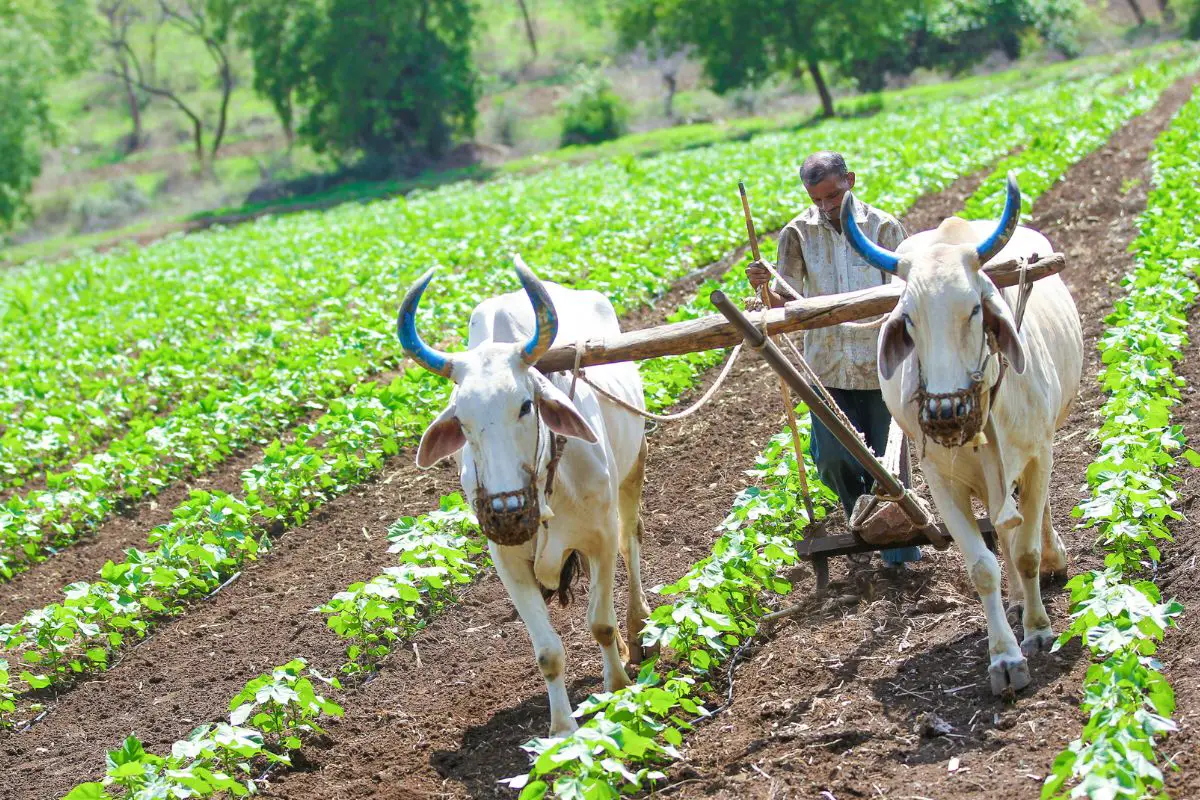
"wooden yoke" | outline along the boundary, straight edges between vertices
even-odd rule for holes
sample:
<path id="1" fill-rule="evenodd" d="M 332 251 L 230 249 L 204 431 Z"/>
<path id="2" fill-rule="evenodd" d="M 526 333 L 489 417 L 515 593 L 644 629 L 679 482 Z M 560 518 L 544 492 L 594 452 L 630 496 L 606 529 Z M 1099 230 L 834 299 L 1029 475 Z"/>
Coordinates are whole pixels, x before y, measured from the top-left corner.
<path id="1" fill-rule="evenodd" d="M 614 336 L 588 340 L 581 355 L 580 366 L 591 366 L 731 347 L 743 341 L 742 332 L 719 313 L 691 320 L 621 333 Z M 765 323 L 767 335 L 802 330 L 816 329 L 869 318 L 890 312 L 895 306 L 904 288 L 903 281 L 894 281 L 884 285 L 860 291 L 788 301 L 784 307 L 748 314 L 750 321 L 760 330 Z M 552 347 L 537 363 L 538 369 L 545 373 L 571 370 L 575 363 L 576 345 L 571 343 Z M 984 271 L 998 288 L 1018 285 L 1021 275 L 1020 261 L 1012 260 L 985 267 Z M 1037 280 L 1061 272 L 1065 266 L 1065 256 L 1056 252 L 1028 265 L 1028 279 Z"/>

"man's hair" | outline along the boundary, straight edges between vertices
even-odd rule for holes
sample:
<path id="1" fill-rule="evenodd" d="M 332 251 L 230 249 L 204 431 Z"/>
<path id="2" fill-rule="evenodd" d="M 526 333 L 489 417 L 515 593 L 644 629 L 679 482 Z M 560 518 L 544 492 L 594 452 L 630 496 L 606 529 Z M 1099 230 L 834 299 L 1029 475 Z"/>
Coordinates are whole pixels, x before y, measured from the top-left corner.
<path id="1" fill-rule="evenodd" d="M 800 171 L 801 180 L 805 186 L 813 186 L 832 176 L 843 178 L 847 176 L 849 172 L 843 156 L 839 153 L 831 151 L 821 151 L 812 154 L 805 159 Z"/>

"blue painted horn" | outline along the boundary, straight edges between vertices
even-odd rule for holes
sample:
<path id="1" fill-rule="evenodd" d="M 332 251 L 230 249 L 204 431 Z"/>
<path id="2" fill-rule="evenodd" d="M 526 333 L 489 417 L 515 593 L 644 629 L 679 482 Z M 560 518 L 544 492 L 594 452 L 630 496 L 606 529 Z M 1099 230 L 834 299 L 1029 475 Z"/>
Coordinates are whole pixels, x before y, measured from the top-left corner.
<path id="1" fill-rule="evenodd" d="M 416 328 L 415 319 L 417 309 L 423 293 L 431 281 L 438 268 L 434 267 L 426 271 L 409 289 L 401 305 L 397 320 L 397 337 L 406 354 L 419 365 L 431 372 L 447 378 L 451 377 L 452 360 L 449 355 L 428 346 L 421 338 Z"/>
<path id="2" fill-rule="evenodd" d="M 1010 170 L 1007 175 L 1006 187 L 1007 191 L 1005 204 L 999 224 L 990 236 L 977 246 L 977 251 L 980 265 L 986 264 L 1002 250 L 1013 234 L 1019 222 L 1021 203 L 1021 197 L 1014 173 Z"/>
<path id="3" fill-rule="evenodd" d="M 890 275 L 896 274 L 899 258 L 897 254 L 870 241 L 858 226 L 853 213 L 854 198 L 851 192 L 847 191 L 843 198 L 840 216 L 843 233 L 847 238 L 853 249 L 870 265 Z"/>
<path id="4" fill-rule="evenodd" d="M 532 367 L 549 349 L 558 331 L 558 316 L 548 292 L 542 283 L 525 264 L 520 254 L 514 256 L 515 268 L 521 283 L 532 304 L 535 315 L 536 326 L 532 337 L 522 350 L 523 360 Z"/>

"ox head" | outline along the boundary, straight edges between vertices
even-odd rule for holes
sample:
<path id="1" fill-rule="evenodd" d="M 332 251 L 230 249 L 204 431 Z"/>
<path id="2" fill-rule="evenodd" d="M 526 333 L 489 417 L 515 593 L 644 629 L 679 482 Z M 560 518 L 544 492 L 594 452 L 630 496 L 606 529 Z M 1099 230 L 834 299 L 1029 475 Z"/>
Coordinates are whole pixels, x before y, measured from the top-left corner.
<path id="1" fill-rule="evenodd" d="M 487 342 L 465 352 L 445 353 L 425 344 L 416 329 L 415 321 L 418 304 L 436 269 L 428 270 L 409 290 L 400 308 L 397 326 L 399 340 L 406 354 L 426 369 L 451 380 L 457 385 L 448 405 L 423 434 L 417 454 L 418 467 L 427 468 L 469 446 L 480 497 L 489 498 L 496 512 L 526 512 L 538 475 L 548 467 L 550 432 L 594 443 L 599 439 L 568 397 L 533 366 L 549 348 L 558 330 L 558 318 L 547 289 L 517 256 L 516 271 L 534 312 L 534 331 L 526 342 Z"/>
<path id="2" fill-rule="evenodd" d="M 878 366 L 881 378 L 890 379 L 903 362 L 915 351 L 920 382 L 915 389 L 923 428 L 927 422 L 946 428 L 977 421 L 986 413 L 982 383 L 985 359 L 990 353 L 988 337 L 1017 373 L 1024 373 L 1027 358 L 1011 310 L 981 268 L 1003 249 L 1017 228 L 1021 196 L 1012 172 L 1007 177 L 1007 197 L 1000 221 L 981 242 L 974 226 L 954 216 L 944 221 L 932 237 L 905 241 L 895 253 L 870 241 L 857 226 L 852 213 L 852 196 L 844 198 L 841 214 L 843 230 L 853 248 L 871 265 L 906 282 L 905 292 L 883 325 L 878 344 Z"/>

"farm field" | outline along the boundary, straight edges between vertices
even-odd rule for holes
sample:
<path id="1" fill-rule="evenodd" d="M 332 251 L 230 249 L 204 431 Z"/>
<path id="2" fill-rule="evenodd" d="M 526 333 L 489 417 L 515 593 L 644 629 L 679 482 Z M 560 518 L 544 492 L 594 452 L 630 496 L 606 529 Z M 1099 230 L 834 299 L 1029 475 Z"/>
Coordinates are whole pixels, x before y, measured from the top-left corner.
<path id="1" fill-rule="evenodd" d="M 148 797 L 170 785 L 196 792 L 256 790 L 270 797 L 604 797 L 651 788 L 671 797 L 1039 796 L 1091 781 L 1096 786 L 1194 796 L 1200 701 L 1200 641 L 1170 598 L 1196 608 L 1195 546 L 1185 514 L 1197 495 L 1184 443 L 1200 441 L 1188 398 L 1198 367 L 1181 317 L 1192 313 L 1200 206 L 1190 149 L 1200 132 L 1200 50 L 1177 45 L 1042 81 L 979 80 L 972 94 L 640 159 L 620 158 L 420 192 L 406 198 L 281 217 L 133 249 L 0 272 L 0 775 L 0 798 Z M 417 438 L 448 396 L 445 383 L 403 361 L 392 327 L 402 293 L 432 263 L 444 268 L 422 309 L 421 330 L 454 350 L 477 299 L 512 288 L 510 256 L 517 251 L 541 277 L 598 289 L 613 299 L 627 329 L 705 314 L 715 285 L 741 298 L 744 232 L 734 188 L 746 180 L 760 230 L 775 231 L 808 203 L 794 171 L 807 151 L 836 146 L 860 175 L 859 196 L 900 216 L 910 232 L 931 228 L 952 212 L 975 219 L 998 215 L 1005 173 L 1019 174 L 1027 216 L 1069 259 L 1064 275 L 1083 317 L 1087 358 L 1081 402 L 1056 443 L 1053 507 L 1077 576 L 1108 569 L 1107 578 L 1046 587 L 1047 607 L 1059 633 L 1076 612 L 1078 636 L 1036 662 L 1034 684 L 1012 701 L 993 698 L 982 678 L 987 655 L 982 613 L 956 550 L 932 551 L 900 579 L 836 560 L 834 592 L 768 636 L 755 633 L 758 616 L 813 585 L 789 547 L 803 533 L 775 376 L 748 354 L 707 410 L 650 434 L 643 571 L 655 610 L 648 630 L 665 654 L 637 691 L 598 700 L 600 665 L 580 604 L 551 612 L 568 650 L 571 701 L 603 714 L 584 728 L 609 739 L 569 739 L 532 762 L 524 746 L 544 735 L 548 708 L 526 635 L 487 559 L 449 466 L 421 473 L 412 462 Z M 685 406 L 712 383 L 721 352 L 643 363 L 649 406 L 659 410 Z M 1158 640 L 1163 679 L 1142 673 L 1122 695 L 1093 663 L 1136 664 Z M 1146 600 L 1109 605 L 1110 621 L 1083 607 L 1114 584 Z M 1086 630 L 1129 631 L 1131 618 L 1142 637 L 1112 647 Z M 950 731 L 923 733 L 930 712 Z M 1097 528 L 1077 530 L 1076 506 Z M 1144 288 L 1171 285 L 1164 301 Z M 1146 730 L 1179 727 L 1162 741 Z"/>

